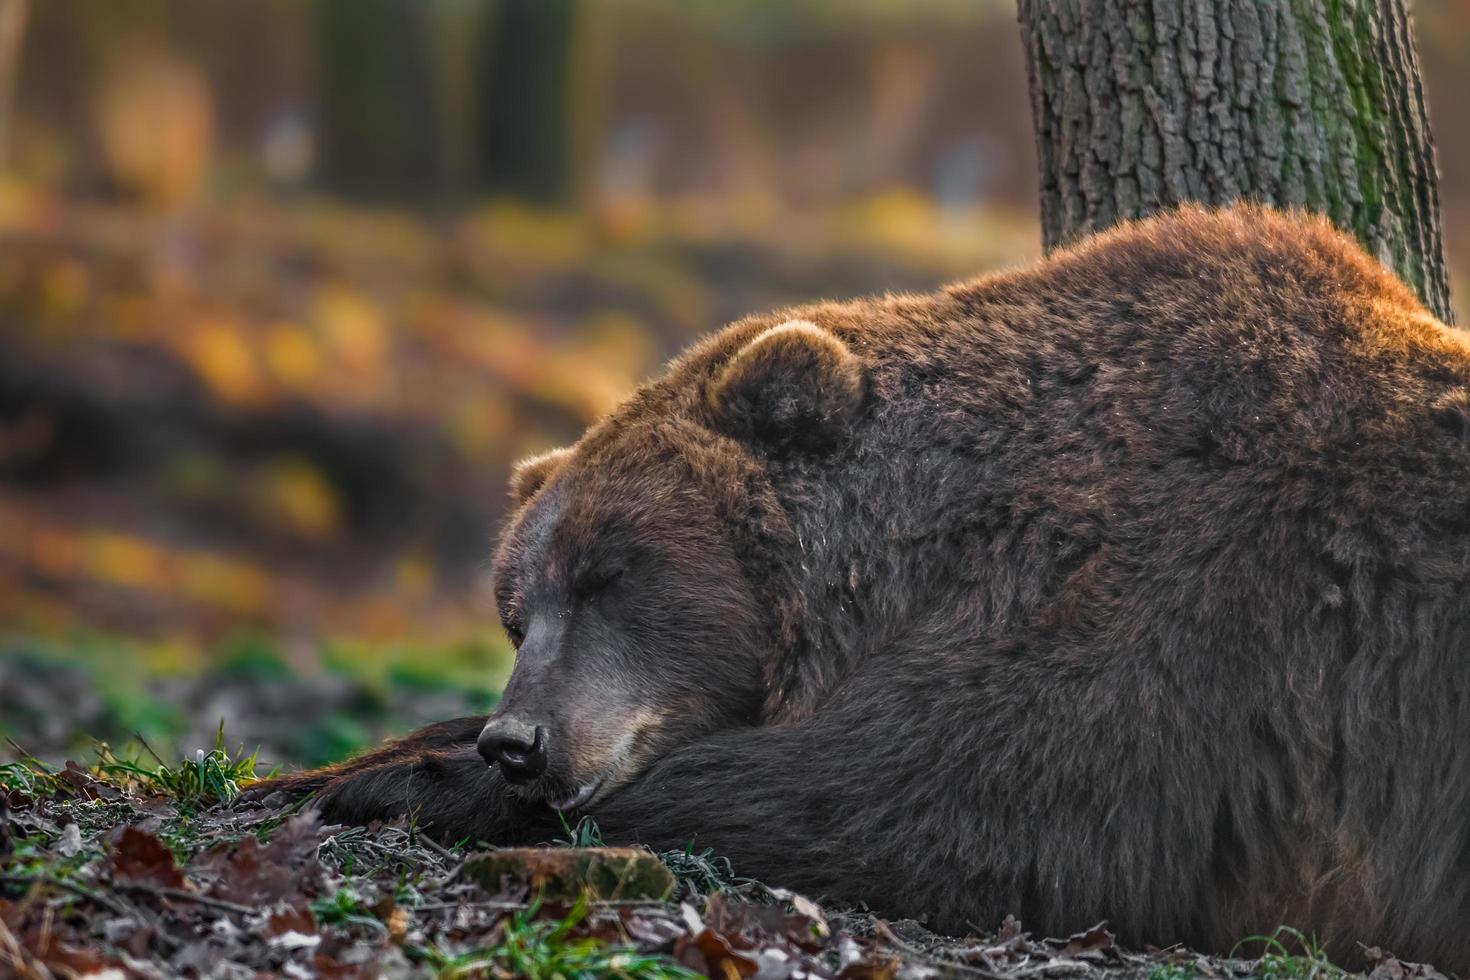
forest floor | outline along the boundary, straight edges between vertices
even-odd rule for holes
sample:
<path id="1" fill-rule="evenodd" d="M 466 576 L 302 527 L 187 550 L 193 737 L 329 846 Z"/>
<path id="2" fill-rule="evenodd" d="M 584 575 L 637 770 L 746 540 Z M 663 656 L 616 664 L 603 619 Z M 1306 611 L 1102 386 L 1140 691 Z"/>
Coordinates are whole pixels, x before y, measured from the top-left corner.
<path id="1" fill-rule="evenodd" d="M 233 758 L 221 746 L 171 765 L 145 756 L 125 760 L 104 749 L 90 765 L 52 766 L 27 756 L 0 766 L 0 976 L 29 978 L 300 977 L 760 977 L 982 977 L 1004 980 L 1071 978 L 1330 980 L 1346 976 L 1303 937 L 1290 932 L 1242 943 L 1237 958 L 1210 958 L 1181 949 L 1129 951 L 1116 944 L 1105 923 L 1071 937 L 1037 938 L 1012 918 L 963 938 L 940 937 L 914 921 L 885 919 L 864 910 L 825 906 L 771 883 L 748 881 L 717 854 L 600 850 L 595 827 L 583 822 L 554 847 L 527 853 L 442 847 L 403 823 L 360 828 L 325 826 L 308 807 L 282 812 L 234 809 L 230 802 L 255 776 L 255 758 Z M 1426 980 L 1441 974 L 1369 949 L 1369 980 Z"/>

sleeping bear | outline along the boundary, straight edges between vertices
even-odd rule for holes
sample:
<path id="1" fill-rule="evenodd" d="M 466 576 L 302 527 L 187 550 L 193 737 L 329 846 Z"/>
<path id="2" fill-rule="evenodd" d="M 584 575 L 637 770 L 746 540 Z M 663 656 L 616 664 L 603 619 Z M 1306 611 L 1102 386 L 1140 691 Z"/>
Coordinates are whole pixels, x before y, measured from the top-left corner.
<path id="1" fill-rule="evenodd" d="M 608 841 L 713 848 L 743 874 L 957 931 L 1015 914 L 1032 930 L 1059 936 L 1106 918 L 1125 941 L 1218 950 L 1284 923 L 1315 933 L 1335 957 L 1354 959 L 1359 941 L 1470 972 L 1470 341 L 1430 316 L 1403 285 L 1323 219 L 1239 205 L 1220 212 L 1191 208 L 1110 230 L 1037 263 L 925 294 L 817 304 L 740 320 L 695 345 L 572 446 L 521 463 L 511 482 L 516 505 L 494 556 L 494 592 L 503 627 L 518 651 L 512 678 L 492 716 L 440 723 L 351 762 L 262 784 L 250 796 L 273 803 L 315 792 L 328 820 L 348 823 L 411 814 L 442 839 L 529 844 L 557 835 L 562 815 L 592 815 Z"/>

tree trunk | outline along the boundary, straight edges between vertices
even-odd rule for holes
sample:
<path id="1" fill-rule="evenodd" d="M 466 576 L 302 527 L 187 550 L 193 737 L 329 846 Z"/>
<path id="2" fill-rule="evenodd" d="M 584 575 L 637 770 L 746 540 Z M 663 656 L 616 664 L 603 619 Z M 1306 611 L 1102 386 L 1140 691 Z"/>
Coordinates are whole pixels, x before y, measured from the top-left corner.
<path id="1" fill-rule="evenodd" d="M 0 168 L 8 162 L 9 149 L 12 138 L 11 129 L 15 90 L 18 73 L 22 39 L 27 18 L 28 0 L 0 0 Z"/>
<path id="2" fill-rule="evenodd" d="M 436 106 L 426 36 L 425 11 L 416 0 L 317 0 L 312 6 L 315 17 L 317 93 L 321 106 L 321 169 L 328 186 L 354 196 L 391 198 L 419 194 L 434 187 L 439 173 Z"/>
<path id="3" fill-rule="evenodd" d="M 571 173 L 570 98 L 579 10 L 579 0 L 500 0 L 496 7 L 487 57 L 482 136 L 485 185 L 491 193 L 551 204 L 564 202 L 570 193 Z"/>
<path id="4" fill-rule="evenodd" d="M 1320 211 L 1352 233 L 1417 291 L 1430 310 L 1448 323 L 1452 317 L 1441 233 L 1435 159 L 1405 0 L 1215 0 L 1209 4 L 1153 3 L 1146 0 L 1018 0 L 1039 154 L 1043 240 L 1048 250 L 1085 233 L 1187 201 L 1221 204 L 1241 198 Z"/>

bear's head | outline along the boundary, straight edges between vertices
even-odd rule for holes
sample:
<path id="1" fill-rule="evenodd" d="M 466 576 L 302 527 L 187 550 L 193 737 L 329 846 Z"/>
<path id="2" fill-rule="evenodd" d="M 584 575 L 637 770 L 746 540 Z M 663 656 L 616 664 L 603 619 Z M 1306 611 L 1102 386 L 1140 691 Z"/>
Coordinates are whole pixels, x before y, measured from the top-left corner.
<path id="1" fill-rule="evenodd" d="M 731 329 L 678 363 L 572 446 L 519 463 L 510 482 L 517 508 L 503 532 L 494 565 L 495 597 L 504 628 L 517 650 L 513 676 L 479 740 L 480 752 L 526 795 L 563 810 L 577 809 L 606 794 L 674 746 L 723 728 L 761 723 L 780 697 L 782 648 L 791 640 L 781 610 L 803 557 L 771 478 L 772 467 L 834 451 L 864 400 L 864 371 L 839 338 L 807 321 L 789 321 L 762 331 L 757 323 Z"/>

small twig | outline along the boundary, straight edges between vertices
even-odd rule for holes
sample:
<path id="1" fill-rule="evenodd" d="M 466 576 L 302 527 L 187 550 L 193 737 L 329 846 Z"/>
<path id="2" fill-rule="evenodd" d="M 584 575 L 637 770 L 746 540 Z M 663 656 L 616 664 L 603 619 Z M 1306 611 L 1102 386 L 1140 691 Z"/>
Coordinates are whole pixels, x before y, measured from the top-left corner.
<path id="1" fill-rule="evenodd" d="M 0 966 L 10 966 L 16 970 L 16 975 L 27 980 L 53 980 L 54 975 L 41 963 L 30 957 L 7 926 L 4 920 L 0 918 Z"/>
<path id="2" fill-rule="evenodd" d="M 43 906 L 40 935 L 34 946 L 39 950 L 46 950 L 50 948 L 55 920 L 55 908 L 49 903 Z"/>
<path id="3" fill-rule="evenodd" d="M 224 900 L 216 899 L 179 889 L 157 886 L 141 882 L 114 882 L 113 887 L 119 890 L 188 902 L 202 906 L 243 915 L 257 914 L 258 909 Z"/>
<path id="4" fill-rule="evenodd" d="M 442 888 L 454 882 L 468 865 L 468 861 L 463 861 L 451 868 L 446 875 L 436 881 L 435 888 Z"/>
<path id="5" fill-rule="evenodd" d="M 423 863 L 423 858 L 409 854 L 406 847 L 398 847 L 378 841 L 368 837 L 359 838 L 355 843 L 401 861 L 411 861 L 415 863 Z"/>
<path id="6" fill-rule="evenodd" d="M 481 909 L 493 911 L 521 911 L 530 908 L 529 903 L 523 902 L 501 901 L 468 901 L 464 902 L 451 902 L 429 903 L 405 906 L 408 910 L 416 912 L 429 912 L 454 910 L 462 908 Z"/>
<path id="7" fill-rule="evenodd" d="M 111 897 L 66 880 L 44 875 L 26 875 L 0 874 L 0 883 L 27 885 L 45 884 L 70 892 L 80 897 L 102 904 L 119 916 L 132 917 L 132 912 Z"/>
<path id="8" fill-rule="evenodd" d="M 997 973 L 939 957 L 924 951 L 899 938 L 881 918 L 874 921 L 874 932 L 877 937 L 896 948 L 905 955 L 930 964 L 935 964 L 957 973 L 990 979 L 996 977 Z M 1006 974 L 1007 978 L 1021 974 Z"/>
<path id="9" fill-rule="evenodd" d="M 403 906 L 410 911 L 444 911 L 462 908 L 481 909 L 496 911 L 523 911 L 532 907 L 534 903 L 490 900 L 482 901 L 447 902 Z M 622 900 L 591 900 L 586 904 L 590 907 L 605 908 L 635 908 L 666 907 L 667 903 L 654 899 L 624 899 Z"/>
<path id="10" fill-rule="evenodd" d="M 378 854 L 382 863 L 394 862 L 422 867 L 432 865 L 432 859 L 426 859 L 419 855 L 414 855 L 402 849 L 383 844 L 366 836 L 355 836 L 350 839 L 345 839 L 345 835 L 340 835 L 322 842 L 322 848 L 332 844 L 335 853 L 337 847 L 341 847 L 351 854 L 356 847 Z"/>
<path id="11" fill-rule="evenodd" d="M 1091 966 L 1085 962 L 1074 960 L 1053 960 L 1036 966 L 1018 970 L 1005 974 L 1009 978 L 1019 978 L 1042 975 L 1042 976 L 1072 974 L 1091 971 Z"/>
<path id="12" fill-rule="evenodd" d="M 463 860 L 463 855 L 456 855 L 451 851 L 426 834 L 421 831 L 417 834 L 418 842 L 438 854 L 449 863 Z"/>
<path id="13" fill-rule="evenodd" d="M 137 729 L 132 729 L 132 735 L 146 752 L 154 758 L 160 766 L 167 767 L 167 763 L 152 747 L 144 737 Z"/>
<path id="14" fill-rule="evenodd" d="M 122 898 L 90 889 L 66 880 L 44 875 L 12 875 L 0 875 L 0 883 L 25 884 L 29 885 L 42 884 L 55 887 L 104 906 L 115 915 L 140 922 L 153 928 L 156 939 L 170 949 L 178 949 L 183 943 L 164 929 L 158 917 L 150 911 L 132 906 Z"/>

